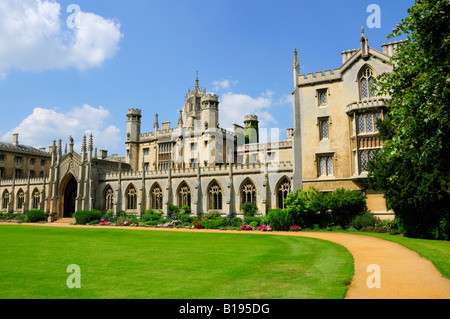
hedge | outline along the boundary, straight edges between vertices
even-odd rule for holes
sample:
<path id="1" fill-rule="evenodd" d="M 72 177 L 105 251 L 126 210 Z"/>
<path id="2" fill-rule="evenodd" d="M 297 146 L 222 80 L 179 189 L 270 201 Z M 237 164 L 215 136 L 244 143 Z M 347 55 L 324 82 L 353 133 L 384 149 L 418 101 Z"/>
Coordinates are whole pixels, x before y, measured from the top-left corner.
<path id="1" fill-rule="evenodd" d="M 25 214 L 25 218 L 24 221 L 27 222 L 32 223 L 36 222 L 45 221 L 46 219 L 46 215 L 44 211 L 42 210 L 30 210 Z"/>
<path id="2" fill-rule="evenodd" d="M 290 213 L 282 209 L 273 209 L 268 212 L 267 218 L 272 229 L 278 231 L 288 231 L 290 228 L 294 223 L 294 219 Z"/>
<path id="3" fill-rule="evenodd" d="M 84 225 L 89 223 L 92 221 L 101 219 L 101 212 L 97 210 L 81 210 L 76 212 L 73 216 L 75 218 L 76 224 L 79 224 Z"/>

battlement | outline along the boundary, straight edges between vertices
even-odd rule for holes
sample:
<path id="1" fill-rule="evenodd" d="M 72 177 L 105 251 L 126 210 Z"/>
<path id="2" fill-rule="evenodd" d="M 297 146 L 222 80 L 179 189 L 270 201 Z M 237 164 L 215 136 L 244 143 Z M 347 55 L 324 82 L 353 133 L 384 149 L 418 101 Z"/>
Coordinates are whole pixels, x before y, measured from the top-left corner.
<path id="1" fill-rule="evenodd" d="M 230 169 L 231 168 L 234 174 L 262 173 L 266 168 L 266 164 L 262 163 L 240 163 L 226 164 L 204 167 L 171 169 L 170 174 L 171 178 L 189 177 L 193 178 L 199 175 L 200 177 L 212 175 L 229 175 Z M 167 179 L 169 175 L 169 169 L 153 171 L 146 171 L 144 178 L 146 179 Z M 126 171 L 121 173 L 121 179 L 124 181 L 141 180 L 143 176 L 143 172 Z M 274 169 L 285 172 L 293 170 L 293 164 L 289 161 L 282 161 L 272 165 L 268 164 L 272 171 Z M 104 173 L 99 175 L 99 181 L 107 182 L 110 181 L 116 181 L 120 175 L 117 171 L 112 173 Z"/>
<path id="2" fill-rule="evenodd" d="M 127 110 L 127 115 L 141 115 L 141 109 L 135 108 L 131 108 Z"/>
<path id="3" fill-rule="evenodd" d="M 29 178 L 31 179 L 25 178 L 18 179 L 12 180 L 14 179 L 8 179 L 6 180 L 0 179 L 0 186 L 10 186 L 14 185 L 16 187 L 26 187 L 29 183 L 30 187 L 34 185 L 39 185 L 43 184 L 45 180 L 48 185 L 49 181 L 46 177 L 40 177 L 38 178 Z"/>
<path id="4" fill-rule="evenodd" d="M 299 85 L 304 84 L 309 84 L 315 82 L 320 82 L 331 81 L 340 80 L 341 78 L 341 74 L 339 70 L 336 69 L 332 71 L 331 70 L 319 71 L 315 73 L 307 73 L 305 76 L 304 74 L 300 75 L 298 79 L 298 83 Z"/>
<path id="5" fill-rule="evenodd" d="M 244 118 L 244 122 L 251 121 L 258 121 L 258 116 L 256 115 L 245 115 Z"/>
<path id="6" fill-rule="evenodd" d="M 218 95 L 210 93 L 206 94 L 202 95 L 202 96 L 201 100 L 204 101 L 214 101 L 218 102 L 219 100 L 219 99 Z"/>
<path id="7" fill-rule="evenodd" d="M 384 54 L 385 54 L 390 57 L 393 56 L 398 46 L 399 45 L 407 40 L 401 40 L 399 41 L 398 41 L 386 43 L 381 46 Z"/>
<path id="8" fill-rule="evenodd" d="M 355 55 L 358 50 L 357 49 L 353 49 L 353 50 L 344 51 L 341 53 L 342 57 L 342 64 L 344 64 Z"/>

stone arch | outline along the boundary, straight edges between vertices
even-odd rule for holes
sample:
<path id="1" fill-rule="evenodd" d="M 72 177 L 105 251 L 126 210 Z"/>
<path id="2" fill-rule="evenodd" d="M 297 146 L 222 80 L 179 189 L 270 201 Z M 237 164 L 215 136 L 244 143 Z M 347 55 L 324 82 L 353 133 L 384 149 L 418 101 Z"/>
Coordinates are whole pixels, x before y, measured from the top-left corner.
<path id="1" fill-rule="evenodd" d="M 78 194 L 78 182 L 74 174 L 68 172 L 62 180 L 59 193 L 58 213 L 58 217 L 64 217 L 66 218 L 73 217 L 73 214 L 80 208 L 77 202 Z"/>
<path id="2" fill-rule="evenodd" d="M 21 189 L 23 188 L 19 188 L 19 189 L 16 194 L 16 209 L 21 210 L 25 209 L 24 208 L 25 202 L 25 192 Z"/>
<path id="3" fill-rule="evenodd" d="M 5 211 L 8 211 L 9 207 L 8 208 L 10 201 L 10 192 L 6 189 L 5 189 L 2 194 L 1 201 L 1 209 Z"/>
<path id="4" fill-rule="evenodd" d="M 360 100 L 371 98 L 375 98 L 375 93 L 371 92 L 371 88 L 373 87 L 375 78 L 376 78 L 376 73 L 373 67 L 370 65 L 366 63 L 360 69 L 357 74 L 357 78 L 356 80 L 358 84 L 358 85 Z"/>
<path id="5" fill-rule="evenodd" d="M 218 211 L 222 211 L 223 207 L 223 188 L 221 184 L 215 179 L 212 179 L 206 188 L 207 192 L 207 209 L 210 210 Z"/>
<path id="6" fill-rule="evenodd" d="M 241 184 L 239 188 L 239 193 L 241 197 L 240 206 L 245 203 L 248 202 L 252 202 L 257 205 L 257 188 L 255 183 L 251 178 L 247 177 Z"/>
<path id="7" fill-rule="evenodd" d="M 125 204 L 126 210 L 133 210 L 133 211 L 137 210 L 138 196 L 138 194 L 136 186 L 132 183 L 130 183 L 127 187 L 125 191 Z"/>
<path id="8" fill-rule="evenodd" d="M 276 204 L 276 208 L 280 208 L 283 209 L 285 208 L 284 201 L 289 193 L 292 191 L 292 181 L 289 177 L 285 176 L 284 176 L 279 179 L 279 180 L 276 185 L 275 190 Z"/>
<path id="9" fill-rule="evenodd" d="M 113 210 L 114 210 L 115 197 L 114 196 L 114 190 L 110 184 L 107 184 L 103 192 L 104 206 L 105 211 L 107 212 Z"/>
<path id="10" fill-rule="evenodd" d="M 149 193 L 151 201 L 150 200 L 150 205 L 151 209 L 156 210 L 162 210 L 163 208 L 163 200 L 164 198 L 163 189 L 159 183 L 155 182 L 151 187 Z"/>
<path id="11" fill-rule="evenodd" d="M 191 207 L 192 203 L 192 193 L 191 188 L 187 182 L 186 181 L 182 181 L 177 188 L 176 194 L 178 207 L 180 208 L 184 206 L 188 206 Z"/>
<path id="12" fill-rule="evenodd" d="M 41 193 L 36 186 L 31 193 L 31 208 L 34 209 L 39 209 L 41 204 Z"/>

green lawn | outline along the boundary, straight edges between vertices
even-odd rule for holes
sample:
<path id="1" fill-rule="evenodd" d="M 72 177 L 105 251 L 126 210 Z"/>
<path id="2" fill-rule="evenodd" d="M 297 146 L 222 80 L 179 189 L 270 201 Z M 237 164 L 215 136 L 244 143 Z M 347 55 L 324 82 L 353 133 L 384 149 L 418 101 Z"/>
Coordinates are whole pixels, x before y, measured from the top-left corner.
<path id="1" fill-rule="evenodd" d="M 301 237 L 272 235 L 215 233 L 153 231 L 134 229 L 63 228 L 17 225 L 0 225 L 0 298 L 5 299 L 65 298 L 69 299 L 84 298 L 113 299 L 117 298 L 204 299 L 276 299 L 280 298 L 291 299 L 342 299 L 353 274 L 353 257 L 344 247 L 327 241 Z M 66 282 L 69 275 L 66 270 L 70 264 L 77 264 L 81 270 L 81 288 L 68 289 Z"/>
<path id="2" fill-rule="evenodd" d="M 372 236 L 391 241 L 395 242 L 404 246 L 416 252 L 421 256 L 431 261 L 434 265 L 441 273 L 444 276 L 450 279 L 450 242 L 446 241 L 432 240 L 412 238 L 405 237 L 401 236 L 377 233 L 365 232 L 352 232 L 356 234 L 363 235 Z"/>

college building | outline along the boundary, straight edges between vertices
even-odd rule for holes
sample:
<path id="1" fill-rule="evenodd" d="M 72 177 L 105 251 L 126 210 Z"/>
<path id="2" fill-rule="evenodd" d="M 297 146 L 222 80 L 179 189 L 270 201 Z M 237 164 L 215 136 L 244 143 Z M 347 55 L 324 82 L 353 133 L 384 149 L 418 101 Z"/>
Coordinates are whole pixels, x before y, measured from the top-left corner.
<path id="1" fill-rule="evenodd" d="M 287 128 L 286 140 L 262 140 L 262 136 L 271 136 L 270 132 L 260 132 L 257 114 L 244 115 L 242 126 L 236 123 L 231 130 L 221 128 L 219 122 L 220 98 L 200 87 L 198 76 L 195 81 L 195 87 L 186 94 L 183 107 L 178 110 L 178 123 L 161 122 L 156 113 L 152 132 L 141 130 L 142 109 L 130 108 L 126 111 L 127 131 L 124 156 L 108 155 L 108 151 L 95 148 L 93 136 L 83 136 L 81 151 L 75 150 L 72 136 L 64 144 L 62 139 L 54 140 L 48 151 L 19 144 L 17 133 L 13 137 L 12 143 L 0 143 L 0 212 L 25 212 L 32 209 L 43 209 L 51 221 L 72 216 L 75 211 L 86 209 L 142 214 L 150 207 L 168 216 L 172 205 L 190 207 L 193 214 L 198 215 L 214 211 L 223 215 L 234 214 L 241 215 L 242 203 L 253 202 L 258 206 L 258 214 L 264 215 L 272 208 L 284 208 L 284 200 L 292 190 L 314 186 L 327 193 L 338 188 L 357 189 L 365 193 L 369 210 L 382 218 L 390 218 L 394 215 L 387 210 L 384 195 L 367 188 L 367 163 L 383 145 L 377 137 L 376 119 L 385 117 L 388 98 L 375 96 L 370 90 L 378 74 L 394 70 L 390 58 L 398 43 L 384 44 L 381 51 L 370 48 L 363 30 L 359 49 L 342 52 L 342 65 L 337 69 L 305 75 L 301 74 L 298 52 L 294 50 L 293 128 Z"/>

